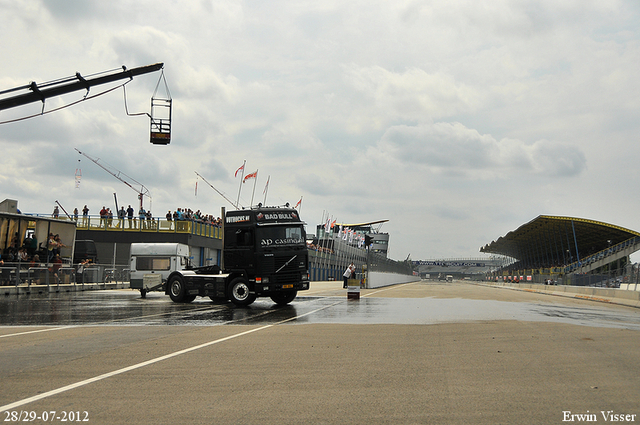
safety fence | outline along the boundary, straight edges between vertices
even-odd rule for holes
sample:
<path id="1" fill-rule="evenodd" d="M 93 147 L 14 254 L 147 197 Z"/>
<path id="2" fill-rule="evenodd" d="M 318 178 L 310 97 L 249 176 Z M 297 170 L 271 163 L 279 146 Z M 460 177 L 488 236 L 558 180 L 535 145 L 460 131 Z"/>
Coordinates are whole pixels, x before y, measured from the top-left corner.
<path id="1" fill-rule="evenodd" d="M 92 264 L 88 266 L 78 265 L 74 267 L 68 264 L 59 264 L 51 263 L 47 264 L 25 265 L 25 263 L 4 263 L 0 268 L 0 286 L 19 286 L 72 284 L 76 285 L 89 284 L 124 283 L 129 282 L 130 272 L 129 265 L 116 265 Z"/>
<path id="2" fill-rule="evenodd" d="M 603 268 L 597 273 L 591 273 L 583 274 L 575 273 L 566 275 L 564 281 L 565 285 L 597 287 L 618 288 L 625 284 L 636 284 L 640 283 L 639 263 L 631 264 L 630 263 L 618 268 Z"/>
<path id="3" fill-rule="evenodd" d="M 566 274 L 558 273 L 548 273 L 549 270 L 538 269 L 521 271 L 513 274 L 488 275 L 486 280 L 504 282 L 530 283 L 560 285 L 585 286 L 592 287 L 619 288 L 628 284 L 640 284 L 640 263 L 628 263 L 618 267 L 610 267 L 611 264 L 601 268 L 597 272 L 591 273 L 570 273 Z"/>
<path id="4" fill-rule="evenodd" d="M 393 273 L 407 275 L 413 275 L 414 269 L 412 263 L 408 261 L 402 262 L 393 260 L 378 254 L 370 252 L 368 256 L 368 267 L 369 271 Z"/>
<path id="5" fill-rule="evenodd" d="M 352 261 L 356 269 L 356 279 L 363 281 L 366 277 L 366 271 L 385 272 L 406 275 L 413 275 L 413 265 L 409 262 L 400 262 L 390 259 L 383 255 L 370 252 L 363 248 L 359 248 L 338 238 L 334 239 L 320 239 L 318 244 L 309 248 L 309 269 L 311 281 L 341 280 L 344 272 Z"/>

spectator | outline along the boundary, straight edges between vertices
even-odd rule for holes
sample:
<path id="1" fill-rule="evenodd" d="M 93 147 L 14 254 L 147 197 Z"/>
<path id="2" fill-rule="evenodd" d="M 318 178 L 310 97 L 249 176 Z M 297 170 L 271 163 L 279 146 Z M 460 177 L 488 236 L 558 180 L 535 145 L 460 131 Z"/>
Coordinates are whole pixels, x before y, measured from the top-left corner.
<path id="1" fill-rule="evenodd" d="M 129 226 L 129 230 L 130 229 L 132 228 L 132 224 L 134 224 L 133 228 L 135 228 L 135 224 L 133 221 L 134 209 L 129 205 L 127 210 L 127 214 Z"/>
<path id="2" fill-rule="evenodd" d="M 18 253 L 18 260 L 22 262 L 27 262 L 29 258 L 29 256 L 27 252 L 26 246 L 23 245 L 19 250 Z"/>
<path id="3" fill-rule="evenodd" d="M 56 234 L 54 237 L 55 244 L 54 253 L 56 254 L 60 254 L 60 248 L 67 247 L 67 246 L 63 244 L 59 235 L 60 234 Z"/>
<path id="4" fill-rule="evenodd" d="M 100 227 L 103 228 L 103 227 L 106 228 L 107 210 L 105 206 L 103 206 L 99 213 L 100 215 Z"/>
<path id="5" fill-rule="evenodd" d="M 139 211 L 140 229 L 146 229 L 146 225 L 145 221 L 146 217 L 146 212 L 142 206 L 141 206 Z"/>
<path id="6" fill-rule="evenodd" d="M 62 267 L 62 260 L 59 254 L 56 254 L 53 261 L 53 266 L 51 270 L 56 281 L 56 283 L 60 283 L 60 280 L 58 274 L 59 269 Z"/>
<path id="7" fill-rule="evenodd" d="M 37 250 L 38 248 L 37 238 L 35 234 L 36 233 L 29 233 L 27 237 L 24 241 L 23 244 L 26 248 L 29 256 L 33 256 Z"/>
<path id="8" fill-rule="evenodd" d="M 89 226 L 89 220 L 88 216 L 89 212 L 89 208 L 85 205 L 82 210 L 83 222 L 82 224 L 83 226 L 88 228 Z"/>
<path id="9" fill-rule="evenodd" d="M 56 243 L 53 233 L 49 233 L 48 239 L 47 242 L 47 263 L 52 262 L 50 261 L 54 258 L 55 254 L 54 250 L 57 244 Z"/>
<path id="10" fill-rule="evenodd" d="M 119 211 L 118 210 L 119 227 L 122 229 L 124 229 L 124 219 L 126 215 L 126 212 L 123 205 Z"/>

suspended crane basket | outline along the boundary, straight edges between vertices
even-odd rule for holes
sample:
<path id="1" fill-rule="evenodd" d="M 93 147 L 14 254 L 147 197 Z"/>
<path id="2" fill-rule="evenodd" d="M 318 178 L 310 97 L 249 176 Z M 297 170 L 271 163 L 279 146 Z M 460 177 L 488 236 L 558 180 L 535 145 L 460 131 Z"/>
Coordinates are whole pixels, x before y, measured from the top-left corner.
<path id="1" fill-rule="evenodd" d="M 150 139 L 150 143 L 158 145 L 168 145 L 171 140 L 171 127 L 172 105 L 172 101 L 166 81 L 164 76 L 164 72 L 162 72 L 151 101 Z M 160 81 L 164 81 L 164 84 L 166 92 L 166 98 L 162 98 L 156 97 Z"/>

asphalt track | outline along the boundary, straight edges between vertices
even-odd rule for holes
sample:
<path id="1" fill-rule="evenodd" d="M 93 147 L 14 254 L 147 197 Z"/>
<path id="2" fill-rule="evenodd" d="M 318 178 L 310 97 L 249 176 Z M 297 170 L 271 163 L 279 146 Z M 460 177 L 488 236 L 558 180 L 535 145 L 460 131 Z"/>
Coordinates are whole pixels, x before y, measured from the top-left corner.
<path id="1" fill-rule="evenodd" d="M 344 423 L 381 424 L 557 424 L 581 417 L 602 422 L 607 411 L 640 423 L 640 309 L 457 282 L 450 284 L 421 282 L 363 291 L 361 300 L 347 300 L 340 282 L 315 282 L 289 306 L 277 309 L 270 301 L 259 300 L 248 309 L 202 299 L 190 304 L 175 304 L 162 294 L 152 293 L 144 301 L 134 291 L 103 291 L 0 299 L 0 420 L 42 422 L 84 422 L 102 424 L 340 424 Z"/>

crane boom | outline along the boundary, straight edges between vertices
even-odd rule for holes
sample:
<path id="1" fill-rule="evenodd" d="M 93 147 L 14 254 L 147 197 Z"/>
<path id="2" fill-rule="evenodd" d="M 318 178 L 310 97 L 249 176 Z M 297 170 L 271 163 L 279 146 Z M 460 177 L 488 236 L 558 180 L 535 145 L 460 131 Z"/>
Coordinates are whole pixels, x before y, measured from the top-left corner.
<path id="1" fill-rule="evenodd" d="M 90 160 L 117 179 L 129 187 L 137 193 L 140 201 L 140 209 L 143 205 L 143 195 L 151 198 L 149 190 L 141 183 L 137 181 L 123 172 L 114 168 L 112 169 L 108 168 L 104 165 L 99 162 L 101 160 L 98 158 L 94 158 L 76 148 L 74 148 L 78 153 L 84 156 Z M 135 185 L 139 186 L 139 189 L 136 188 L 121 176 L 125 176 L 128 180 L 132 181 Z"/>
<path id="2" fill-rule="evenodd" d="M 85 78 L 78 71 L 74 76 L 51 82 L 38 84 L 32 81 L 30 84 L 3 91 L 0 91 L 0 95 L 4 95 L 15 91 L 24 90 L 29 90 L 29 92 L 6 98 L 0 100 L 0 110 L 16 107 L 30 103 L 40 101 L 44 103 L 45 99 L 79 90 L 85 89 L 88 91 L 90 87 L 115 81 L 127 78 L 131 79 L 135 76 L 157 71 L 163 68 L 164 63 L 157 63 L 155 64 L 129 69 L 123 66 L 121 71 L 93 78 L 89 77 Z"/>

